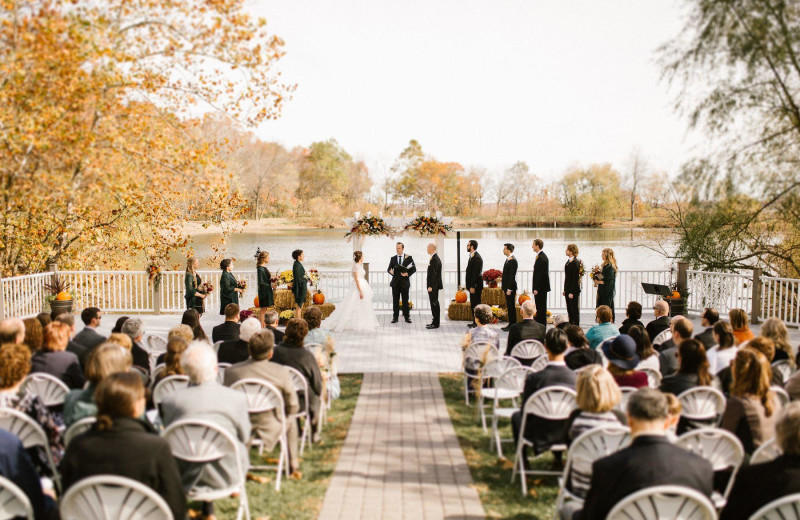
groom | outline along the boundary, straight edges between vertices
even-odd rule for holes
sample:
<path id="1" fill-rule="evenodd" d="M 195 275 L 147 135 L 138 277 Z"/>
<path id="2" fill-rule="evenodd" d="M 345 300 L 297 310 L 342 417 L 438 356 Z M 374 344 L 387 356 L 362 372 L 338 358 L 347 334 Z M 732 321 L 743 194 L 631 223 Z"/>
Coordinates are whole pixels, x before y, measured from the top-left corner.
<path id="1" fill-rule="evenodd" d="M 409 312 L 408 300 L 410 285 L 410 276 L 416 272 L 416 267 L 412 257 L 404 254 L 404 244 L 399 241 L 396 245 L 397 256 L 392 257 L 387 271 L 392 277 L 390 285 L 392 289 L 393 307 L 393 318 L 391 323 L 397 323 L 399 314 L 399 303 L 402 296 L 403 312 L 406 323 L 411 323 Z"/>

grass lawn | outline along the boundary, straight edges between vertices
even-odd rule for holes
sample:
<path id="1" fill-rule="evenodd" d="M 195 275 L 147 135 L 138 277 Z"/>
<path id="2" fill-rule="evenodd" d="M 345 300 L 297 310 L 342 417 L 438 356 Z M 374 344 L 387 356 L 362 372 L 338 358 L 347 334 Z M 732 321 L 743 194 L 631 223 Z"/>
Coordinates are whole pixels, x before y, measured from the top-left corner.
<path id="1" fill-rule="evenodd" d="M 306 445 L 300 467 L 303 477 L 300 481 L 282 479 L 280 493 L 274 490 L 275 471 L 256 473 L 269 478 L 269 483 L 246 482 L 251 514 L 253 520 L 261 518 L 295 520 L 312 520 L 318 517 L 328 485 L 332 476 L 340 451 L 349 428 L 362 382 L 362 374 L 340 374 L 341 390 L 341 397 L 334 401 L 328 416 L 328 421 L 323 428 L 321 442 L 314 445 L 310 451 Z M 227 499 L 215 502 L 216 515 L 220 519 L 234 519 L 236 515 L 237 500 Z M 253 449 L 251 458 L 252 464 L 263 464 L 259 459 L 257 452 Z"/>
<path id="2" fill-rule="evenodd" d="M 519 479 L 511 485 L 511 469 L 513 461 L 514 448 L 512 443 L 503 443 L 503 451 L 508 461 L 501 461 L 491 449 L 491 434 L 483 432 L 477 406 L 467 406 L 464 401 L 463 390 L 463 376 L 459 374 L 440 374 L 439 378 L 444 394 L 451 420 L 468 464 L 475 487 L 478 492 L 488 518 L 523 519 L 552 519 L 558 489 L 556 477 L 545 477 L 539 485 L 534 485 L 534 479 L 529 477 L 529 496 L 522 497 Z M 552 455 L 546 454 L 531 464 L 533 468 L 548 469 L 552 461 Z M 511 438 L 510 422 L 501 422 L 501 438 Z"/>

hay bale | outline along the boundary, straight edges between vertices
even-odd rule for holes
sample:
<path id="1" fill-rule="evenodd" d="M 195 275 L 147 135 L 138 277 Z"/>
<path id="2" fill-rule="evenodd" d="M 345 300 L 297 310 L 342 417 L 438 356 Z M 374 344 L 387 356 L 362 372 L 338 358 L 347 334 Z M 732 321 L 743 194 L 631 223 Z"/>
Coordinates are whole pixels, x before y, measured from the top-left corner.
<path id="1" fill-rule="evenodd" d="M 324 303 L 320 305 L 310 305 L 319 309 L 322 313 L 322 318 L 323 320 L 331 315 L 335 309 L 335 305 L 331 303 Z"/>
<path id="2" fill-rule="evenodd" d="M 467 321 L 472 322 L 474 320 L 471 307 L 469 303 L 458 303 L 452 300 L 448 308 L 448 319 L 452 321 Z"/>
<path id="3" fill-rule="evenodd" d="M 279 310 L 293 310 L 295 307 L 294 294 L 289 289 L 276 289 L 274 292 L 274 299 L 275 307 Z M 304 308 L 312 304 L 312 296 L 311 291 L 308 291 L 306 297 Z"/>
<path id="4" fill-rule="evenodd" d="M 505 296 L 501 288 L 490 288 L 486 287 L 482 290 L 481 297 L 481 303 L 483 303 L 492 306 L 499 306 L 505 309 L 506 303 Z"/>

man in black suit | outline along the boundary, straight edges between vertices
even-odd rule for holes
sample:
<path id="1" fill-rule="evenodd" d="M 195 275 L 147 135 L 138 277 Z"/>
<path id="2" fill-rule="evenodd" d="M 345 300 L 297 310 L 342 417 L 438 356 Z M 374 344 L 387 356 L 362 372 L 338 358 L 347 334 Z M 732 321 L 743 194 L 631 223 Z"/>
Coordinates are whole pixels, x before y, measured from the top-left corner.
<path id="1" fill-rule="evenodd" d="M 221 341 L 234 341 L 239 339 L 240 333 L 239 315 L 240 311 L 239 305 L 235 303 L 229 303 L 224 307 L 225 322 L 212 328 L 212 342 L 215 343 Z"/>
<path id="2" fill-rule="evenodd" d="M 509 327 L 509 331 L 505 356 L 511 356 L 511 352 L 515 346 L 523 340 L 533 339 L 543 343 L 545 339 L 546 326 L 539 323 L 533 319 L 536 312 L 536 307 L 533 301 L 527 300 L 521 306 L 522 321 Z"/>
<path id="3" fill-rule="evenodd" d="M 513 256 L 514 245 L 507 242 L 504 246 L 503 252 L 506 257 L 502 273 L 502 288 L 504 292 L 506 301 L 506 307 L 508 311 L 508 315 L 509 325 L 501 329 L 508 332 L 510 326 L 516 323 L 516 293 L 517 289 L 516 276 L 518 265 L 517 259 Z"/>
<path id="4" fill-rule="evenodd" d="M 577 512 L 575 502 L 568 503 L 561 511 L 562 518 L 585 519 L 604 519 L 619 501 L 639 490 L 657 485 L 673 485 L 684 486 L 697 490 L 710 498 L 713 490 L 714 471 L 710 463 L 703 458 L 675 445 L 665 437 L 669 422 L 667 397 L 662 393 L 652 388 L 643 388 L 632 394 L 627 406 L 628 420 L 633 441 L 630 446 L 593 463 L 590 487 L 582 510 Z"/>
<path id="5" fill-rule="evenodd" d="M 227 363 L 234 364 L 242 362 L 249 358 L 248 341 L 257 333 L 261 330 L 260 322 L 255 318 L 252 317 L 247 319 L 241 325 L 238 336 L 235 340 L 228 340 L 221 343 L 217 352 L 218 363 Z"/>
<path id="6" fill-rule="evenodd" d="M 396 246 L 397 255 L 392 257 L 387 271 L 392 277 L 390 284 L 392 289 L 393 307 L 393 316 L 392 323 L 397 323 L 399 314 L 400 301 L 402 298 L 402 308 L 404 317 L 406 323 L 411 323 L 408 303 L 410 284 L 410 276 L 416 272 L 416 268 L 412 256 L 404 254 L 404 243 L 398 242 Z"/>
<path id="7" fill-rule="evenodd" d="M 677 373 L 679 366 L 677 355 L 680 345 L 686 340 L 691 339 L 693 330 L 693 323 L 682 316 L 678 316 L 673 319 L 671 326 L 672 331 L 671 346 L 663 350 L 659 354 L 659 359 L 660 371 L 663 377 L 667 377 Z"/>
<path id="8" fill-rule="evenodd" d="M 651 342 L 658 336 L 658 334 L 670 327 L 669 310 L 669 306 L 667 302 L 663 300 L 659 300 L 655 302 L 653 309 L 655 317 L 655 319 L 649 322 L 645 327 Z"/>
<path id="9" fill-rule="evenodd" d="M 469 240 L 467 247 L 467 251 L 470 255 L 466 269 L 465 286 L 469 294 L 471 308 L 474 316 L 474 310 L 477 305 L 481 304 L 481 296 L 483 288 L 483 278 L 482 280 L 483 265 L 482 258 L 477 251 L 478 243 L 476 240 Z M 477 326 L 473 321 L 468 325 L 469 329 Z"/>
<path id="10" fill-rule="evenodd" d="M 439 328 L 440 324 L 440 315 L 439 292 L 443 288 L 442 277 L 442 264 L 437 254 L 437 247 L 433 242 L 427 245 L 427 252 L 431 256 L 427 271 L 427 286 L 433 319 L 431 324 L 427 325 L 426 328 L 431 329 Z"/>
<path id="11" fill-rule="evenodd" d="M 536 256 L 532 274 L 533 282 L 532 288 L 534 301 L 536 306 L 536 321 L 541 324 L 546 326 L 547 320 L 547 293 L 551 291 L 549 275 L 549 259 L 543 251 L 543 241 L 537 238 L 533 241 L 532 248 Z"/>
<path id="12" fill-rule="evenodd" d="M 276 345 L 282 341 L 285 333 L 277 328 L 279 321 L 279 315 L 275 310 L 271 310 L 266 313 L 264 318 L 266 327 L 265 328 L 269 329 L 273 334 Z"/>
<path id="13" fill-rule="evenodd" d="M 65 324 L 70 327 L 70 340 L 65 350 L 74 354 L 78 357 L 81 367 L 85 367 L 88 360 L 90 350 L 72 339 L 75 334 L 75 319 L 73 313 L 62 313 L 57 316 L 54 321 Z"/>
<path id="14" fill-rule="evenodd" d="M 108 339 L 95 331 L 100 325 L 102 314 L 100 309 L 96 307 L 87 307 L 81 313 L 81 319 L 84 324 L 84 328 L 74 336 L 72 341 L 85 348 L 89 352 L 102 343 Z"/>
<path id="15" fill-rule="evenodd" d="M 565 265 L 564 284 L 564 288 L 563 295 L 565 300 L 569 324 L 580 326 L 580 309 L 581 277 L 580 273 L 581 267 L 581 261 L 577 259 L 578 251 L 578 246 L 575 244 L 569 244 L 566 249 L 566 253 L 568 260 Z"/>
<path id="16" fill-rule="evenodd" d="M 791 494 L 800 493 L 800 403 L 794 402 L 786 407 L 776 426 L 776 441 L 782 452 L 780 456 L 769 462 L 749 466 L 740 470 L 736 477 L 735 482 L 726 504 L 720 515 L 720 520 L 747 520 L 760 508 L 772 501 Z"/>
<path id="17" fill-rule="evenodd" d="M 713 333 L 713 327 L 719 320 L 719 312 L 713 308 L 705 308 L 701 316 L 701 324 L 706 330 L 695 335 L 695 338 L 703 344 L 707 350 L 716 345 Z"/>

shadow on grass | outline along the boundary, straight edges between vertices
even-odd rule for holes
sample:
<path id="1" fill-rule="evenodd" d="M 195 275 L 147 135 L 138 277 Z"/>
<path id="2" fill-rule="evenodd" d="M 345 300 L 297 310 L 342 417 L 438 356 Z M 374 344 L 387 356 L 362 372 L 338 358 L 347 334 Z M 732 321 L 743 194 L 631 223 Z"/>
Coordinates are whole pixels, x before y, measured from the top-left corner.
<path id="1" fill-rule="evenodd" d="M 503 443 L 502 449 L 508 461 L 501 461 L 491 447 L 492 438 L 490 433 L 484 433 L 480 423 L 477 406 L 472 399 L 469 407 L 464 403 L 463 384 L 463 377 L 459 374 L 440 374 L 439 379 L 442 387 L 450 417 L 460 444 L 468 464 L 475 488 L 478 492 L 488 518 L 552 520 L 558 488 L 556 477 L 545 477 L 538 485 L 534 483 L 534 478 L 529 477 L 528 484 L 531 492 L 528 496 L 522 497 L 519 478 L 511 485 L 511 467 L 513 460 L 514 448 L 512 443 Z M 548 453 L 531 463 L 531 467 L 537 469 L 549 469 L 553 457 Z M 508 421 L 502 421 L 501 426 L 501 438 L 511 438 L 511 428 Z"/>

